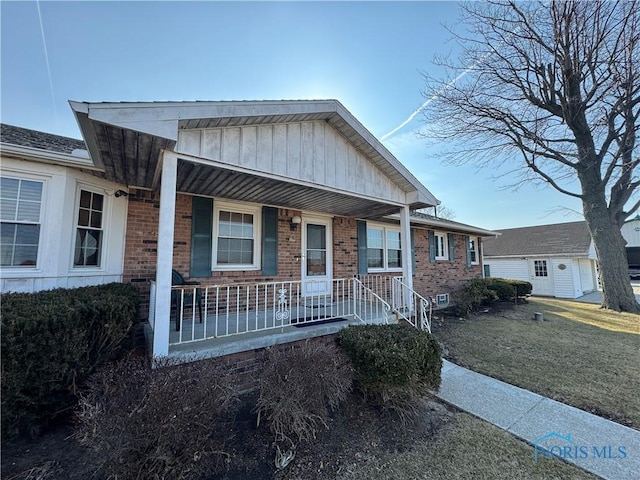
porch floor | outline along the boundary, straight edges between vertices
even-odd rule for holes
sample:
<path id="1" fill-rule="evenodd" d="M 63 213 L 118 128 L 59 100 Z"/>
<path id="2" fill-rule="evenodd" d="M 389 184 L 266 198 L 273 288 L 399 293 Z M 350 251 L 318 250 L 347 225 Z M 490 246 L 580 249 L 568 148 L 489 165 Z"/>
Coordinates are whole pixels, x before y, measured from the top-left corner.
<path id="1" fill-rule="evenodd" d="M 180 331 L 176 331 L 175 312 L 172 316 L 170 327 L 169 357 L 179 362 L 185 362 L 200 359 L 217 357 L 336 333 L 351 324 L 376 324 L 385 323 L 384 313 L 367 302 L 360 302 L 354 306 L 352 301 L 339 301 L 297 306 L 288 311 L 288 316 L 272 309 L 236 313 L 226 312 L 204 311 L 202 324 L 196 307 L 195 316 L 189 307 L 184 314 Z M 354 308 L 358 311 L 362 321 L 353 315 Z M 390 314 L 388 322 L 395 321 Z"/>

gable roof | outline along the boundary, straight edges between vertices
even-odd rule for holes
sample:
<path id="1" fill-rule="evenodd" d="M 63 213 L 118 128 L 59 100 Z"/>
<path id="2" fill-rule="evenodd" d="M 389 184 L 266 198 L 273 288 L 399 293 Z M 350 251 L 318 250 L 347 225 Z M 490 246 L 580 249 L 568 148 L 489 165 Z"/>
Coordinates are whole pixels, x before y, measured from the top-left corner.
<path id="1" fill-rule="evenodd" d="M 541 255 L 587 255 L 591 244 L 591 237 L 585 221 L 515 228 L 511 229 L 499 230 L 500 236 L 496 238 L 486 239 L 483 248 L 484 257 L 507 257 Z"/>
<path id="2" fill-rule="evenodd" d="M 101 102 L 95 103 L 70 101 L 71 105 L 92 157 L 98 166 L 107 163 L 114 165 L 114 171 L 122 171 L 121 175 L 114 175 L 113 181 L 133 186 L 150 188 L 149 181 L 139 186 L 127 171 L 136 160 L 131 156 L 142 150 L 151 152 L 145 155 L 145 160 L 156 158 L 162 148 L 174 149 L 180 130 L 255 125 L 322 120 L 327 122 L 409 196 L 411 202 L 418 208 L 437 205 L 441 202 L 370 132 L 336 99 L 323 100 L 198 101 L 172 102 Z M 124 138 L 129 140 L 127 149 L 122 148 Z"/>
<path id="3" fill-rule="evenodd" d="M 70 154 L 75 150 L 86 150 L 85 142 L 81 140 L 52 134 L 28 129 L 21 127 L 5 124 L 0 124 L 0 142 L 2 143 L 27 147 L 48 151 L 61 153 Z"/>

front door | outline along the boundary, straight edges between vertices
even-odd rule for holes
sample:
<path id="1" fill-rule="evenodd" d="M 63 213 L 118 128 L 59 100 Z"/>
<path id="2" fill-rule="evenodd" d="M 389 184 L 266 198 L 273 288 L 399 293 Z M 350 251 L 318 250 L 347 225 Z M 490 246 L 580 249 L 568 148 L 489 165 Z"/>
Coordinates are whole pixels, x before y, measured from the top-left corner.
<path id="1" fill-rule="evenodd" d="M 331 219 L 319 217 L 303 217 L 302 228 L 303 226 L 302 245 L 303 252 L 302 263 L 302 270 L 303 296 L 331 295 L 332 278 Z"/>
<path id="2" fill-rule="evenodd" d="M 530 268 L 532 288 L 532 294 L 544 296 L 553 296 L 553 281 L 551 275 L 552 274 L 550 261 L 546 259 L 532 259 L 530 262 Z"/>

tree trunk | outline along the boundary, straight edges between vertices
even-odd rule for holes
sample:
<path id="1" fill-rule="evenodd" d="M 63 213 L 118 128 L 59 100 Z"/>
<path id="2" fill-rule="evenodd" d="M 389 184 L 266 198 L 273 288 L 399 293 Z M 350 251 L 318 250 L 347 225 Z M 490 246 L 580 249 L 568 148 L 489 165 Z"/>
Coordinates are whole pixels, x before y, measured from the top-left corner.
<path id="1" fill-rule="evenodd" d="M 602 308 L 634 313 L 640 313 L 640 306 L 636 300 L 631 284 L 628 272 L 628 262 L 626 256 L 626 242 L 622 235 L 620 226 L 608 210 L 604 194 L 588 190 L 583 184 L 583 206 L 585 218 L 593 240 L 599 262 L 600 279 L 603 289 L 603 299 Z"/>

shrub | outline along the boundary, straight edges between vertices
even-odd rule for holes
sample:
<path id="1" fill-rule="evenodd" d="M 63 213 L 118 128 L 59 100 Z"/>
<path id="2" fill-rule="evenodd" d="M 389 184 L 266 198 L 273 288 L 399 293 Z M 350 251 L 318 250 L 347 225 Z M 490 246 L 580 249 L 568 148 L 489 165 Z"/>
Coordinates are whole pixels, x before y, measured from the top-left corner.
<path id="1" fill-rule="evenodd" d="M 270 348 L 265 353 L 259 387 L 259 398 L 257 403 L 258 423 L 263 419 L 274 436 L 279 449 L 281 444 L 287 449 L 293 449 L 298 442 L 313 439 L 320 427 L 329 428 L 327 423 L 329 410 L 337 407 L 347 396 L 352 387 L 353 371 L 349 361 L 335 345 L 327 345 L 308 341 L 303 344 L 282 349 Z"/>
<path id="2" fill-rule="evenodd" d="M 122 354 L 132 339 L 132 327 L 137 318 L 138 292 L 131 284 L 115 284 L 69 289 L 59 289 L 34 293 L 13 293 L 3 295 L 1 307 L 1 328 L 2 434 L 10 437 L 20 433 L 33 434 L 52 421 L 66 418 L 77 399 L 77 389 L 97 367 Z"/>
<path id="3" fill-rule="evenodd" d="M 352 361 L 355 367 L 357 384 L 367 398 L 383 407 L 397 411 L 405 419 L 415 413 L 420 399 L 431 389 L 438 390 L 440 385 L 442 362 L 439 344 L 433 335 L 421 330 L 400 324 L 388 325 L 364 325 L 350 326 L 338 333 L 338 343 Z"/>
<path id="4" fill-rule="evenodd" d="M 112 479 L 168 478 L 177 479 L 199 478 L 208 458 L 221 452 L 211 433 L 220 428 L 226 414 L 237 403 L 238 393 L 227 367 L 209 360 L 174 366 L 167 366 L 151 369 L 146 358 L 131 356 L 100 369 L 89 381 L 87 390 L 82 393 L 79 404 L 77 438 L 82 444 L 95 449 L 103 460 L 102 466 Z"/>
<path id="5" fill-rule="evenodd" d="M 521 297 L 531 294 L 532 286 L 531 282 L 499 278 L 490 277 L 473 279 L 462 289 L 452 293 L 452 304 L 450 311 L 456 315 L 465 317 L 474 311 L 477 311 L 481 306 L 488 305 L 497 301 L 513 301 Z"/>

